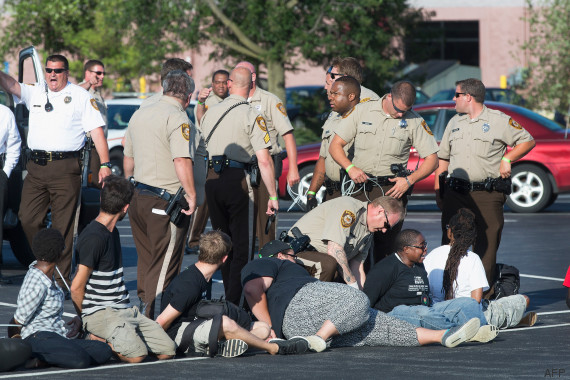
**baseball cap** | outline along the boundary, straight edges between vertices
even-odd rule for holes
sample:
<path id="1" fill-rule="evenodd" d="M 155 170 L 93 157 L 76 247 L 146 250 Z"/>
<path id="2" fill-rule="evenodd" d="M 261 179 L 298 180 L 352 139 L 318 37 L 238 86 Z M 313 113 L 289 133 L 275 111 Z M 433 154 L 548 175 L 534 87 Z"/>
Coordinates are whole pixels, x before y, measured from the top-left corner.
<path id="1" fill-rule="evenodd" d="M 269 242 L 262 247 L 259 252 L 259 257 L 261 258 L 272 257 L 278 253 L 292 249 L 289 244 L 279 240 L 274 240 Z"/>

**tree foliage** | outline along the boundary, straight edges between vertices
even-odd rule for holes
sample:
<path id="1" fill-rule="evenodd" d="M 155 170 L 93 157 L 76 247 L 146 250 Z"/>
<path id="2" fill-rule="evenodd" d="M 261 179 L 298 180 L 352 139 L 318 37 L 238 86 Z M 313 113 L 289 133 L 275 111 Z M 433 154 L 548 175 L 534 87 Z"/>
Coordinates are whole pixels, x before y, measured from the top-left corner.
<path id="1" fill-rule="evenodd" d="M 527 0 L 529 10 L 527 19 L 530 29 L 529 40 L 522 47 L 527 53 L 531 57 L 526 80 L 529 92 L 528 98 L 531 107 L 542 108 L 547 104 L 550 108 L 567 115 L 570 113 L 570 2 L 566 0 L 544 0 L 539 2 Z"/>

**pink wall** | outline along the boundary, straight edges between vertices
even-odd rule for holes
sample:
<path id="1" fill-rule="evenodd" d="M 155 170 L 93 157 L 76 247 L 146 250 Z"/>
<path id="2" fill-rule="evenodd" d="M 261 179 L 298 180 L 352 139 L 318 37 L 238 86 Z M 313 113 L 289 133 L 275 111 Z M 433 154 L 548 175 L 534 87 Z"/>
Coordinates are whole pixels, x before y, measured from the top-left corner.
<path id="1" fill-rule="evenodd" d="M 515 68 L 526 66 L 526 61 L 520 46 L 526 39 L 528 35 L 528 25 L 522 19 L 525 14 L 526 7 L 520 6 L 503 7 L 493 6 L 480 6 L 475 5 L 460 7 L 442 7 L 424 8 L 436 12 L 431 21 L 468 21 L 479 20 L 480 54 L 480 65 L 484 84 L 489 87 L 498 87 L 500 83 L 500 75 L 510 75 Z M 461 0 L 455 3 L 462 3 Z"/>

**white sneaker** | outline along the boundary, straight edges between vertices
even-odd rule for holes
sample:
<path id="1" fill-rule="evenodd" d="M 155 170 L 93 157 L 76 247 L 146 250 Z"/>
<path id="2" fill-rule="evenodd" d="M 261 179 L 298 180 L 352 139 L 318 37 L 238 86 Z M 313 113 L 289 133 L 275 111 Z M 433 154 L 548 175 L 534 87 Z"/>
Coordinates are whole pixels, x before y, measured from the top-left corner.
<path id="1" fill-rule="evenodd" d="M 324 351 L 327 347 L 326 342 L 321 337 L 316 335 L 311 335 L 313 336 L 308 336 L 304 337 L 309 343 L 309 350 L 316 352 L 320 352 Z"/>

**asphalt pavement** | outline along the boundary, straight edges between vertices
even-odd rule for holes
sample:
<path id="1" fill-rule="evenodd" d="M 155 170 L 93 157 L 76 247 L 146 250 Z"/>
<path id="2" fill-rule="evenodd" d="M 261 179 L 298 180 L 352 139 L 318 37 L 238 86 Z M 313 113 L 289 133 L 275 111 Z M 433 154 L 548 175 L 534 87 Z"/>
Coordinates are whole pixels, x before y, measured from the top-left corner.
<path id="1" fill-rule="evenodd" d="M 471 343 L 451 349 L 436 345 L 411 348 L 385 347 L 371 347 L 332 349 L 322 353 L 293 356 L 274 356 L 258 353 L 232 359 L 216 358 L 184 358 L 161 362 L 150 360 L 144 363 L 133 365 L 115 362 L 99 367 L 82 370 L 65 370 L 54 368 L 30 371 L 21 370 L 8 373 L 0 373 L 0 379 L 17 377 L 61 379 L 118 377 L 123 378 L 197 378 L 206 379 L 223 378 L 256 379 L 263 376 L 278 379 L 332 378 L 337 379 L 372 378 L 436 379 L 445 378 L 506 378 L 511 379 L 534 378 L 570 378 L 570 357 L 567 352 L 570 339 L 570 312 L 565 303 L 566 288 L 561 285 L 570 262 L 569 244 L 570 226 L 570 195 L 559 196 L 556 203 L 539 214 L 525 214 L 505 213 L 505 225 L 497 261 L 516 266 L 521 272 L 521 292 L 532 298 L 529 310 L 538 312 L 540 318 L 534 327 L 503 330 L 493 342 L 487 344 Z M 440 245 L 440 213 L 432 199 L 421 198 L 410 201 L 404 227 L 421 230 L 429 244 L 428 251 Z M 2 274 L 13 283 L 0 286 L 0 323 L 7 323 L 14 311 L 18 292 L 26 271 L 13 256 L 8 244 L 4 241 Z M 132 302 L 136 301 L 136 252 L 127 218 L 118 225 L 122 240 L 126 282 Z M 282 201 L 278 224 L 278 231 L 290 228 L 303 214 L 298 211 L 285 212 L 290 203 Z M 219 272 L 214 278 L 213 297 L 219 297 L 224 293 Z M 65 301 L 65 318 L 70 318 L 74 312 L 71 301 Z M 196 261 L 196 255 L 185 255 L 184 268 Z M 0 337 L 6 337 L 6 330 L 0 327 Z"/>

